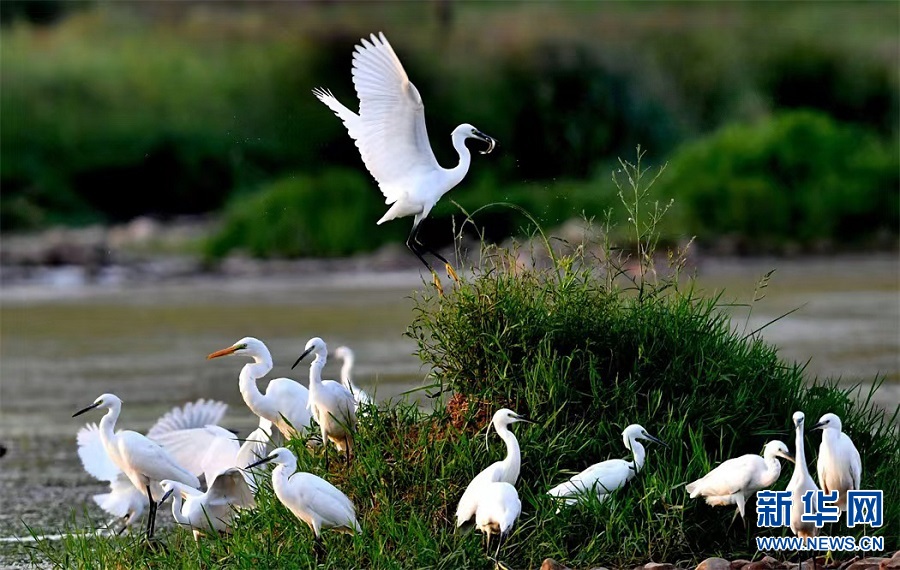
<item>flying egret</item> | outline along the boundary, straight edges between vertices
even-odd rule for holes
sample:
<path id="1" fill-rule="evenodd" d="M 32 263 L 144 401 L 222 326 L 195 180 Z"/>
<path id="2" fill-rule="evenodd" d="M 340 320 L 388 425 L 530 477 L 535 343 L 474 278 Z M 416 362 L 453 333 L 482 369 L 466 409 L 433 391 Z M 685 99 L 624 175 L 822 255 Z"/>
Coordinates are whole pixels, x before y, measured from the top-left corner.
<path id="1" fill-rule="evenodd" d="M 802 412 L 798 411 L 792 414 L 796 432 L 795 443 L 795 468 L 786 490 L 791 491 L 791 510 L 790 527 L 796 536 L 803 538 L 811 538 L 817 536 L 818 530 L 814 522 L 803 522 L 801 518 L 804 512 L 803 496 L 808 491 L 817 491 L 818 488 L 810 475 L 805 458 L 803 425 L 804 425 L 805 416 Z M 816 510 L 814 500 L 808 514 L 815 514 Z"/>
<path id="2" fill-rule="evenodd" d="M 173 515 L 177 523 L 189 526 L 193 532 L 194 539 L 198 541 L 200 533 L 211 532 L 231 533 L 231 524 L 237 510 L 255 508 L 255 501 L 252 492 L 239 468 L 230 468 L 216 475 L 205 493 L 177 481 L 165 480 L 161 481 L 161 486 L 165 492 L 161 500 L 160 504 L 173 494 Z"/>
<path id="3" fill-rule="evenodd" d="M 498 142 L 469 124 L 462 124 L 455 128 L 451 136 L 453 145 L 459 156 L 459 164 L 448 170 L 439 165 L 432 151 L 425 124 L 423 102 L 417 89 L 410 81 L 393 49 L 383 34 L 362 40 L 353 53 L 352 78 L 359 101 L 359 115 L 353 112 L 338 101 L 329 90 L 318 88 L 313 90 L 314 95 L 334 112 L 343 122 L 351 138 L 355 141 L 365 165 L 378 184 L 390 207 L 378 224 L 397 218 L 414 215 L 414 221 L 406 245 L 431 272 L 435 286 L 442 293 L 440 281 L 435 271 L 422 254 L 427 251 L 445 263 L 448 276 L 458 282 L 458 277 L 450 264 L 442 255 L 417 240 L 419 226 L 440 198 L 462 181 L 470 166 L 471 154 L 464 141 L 470 137 L 489 144 L 482 154 L 490 153 Z"/>
<path id="4" fill-rule="evenodd" d="M 360 404 L 371 404 L 372 400 L 367 393 L 355 385 L 352 379 L 352 372 L 355 362 L 355 356 L 353 351 L 349 347 L 341 346 L 336 349 L 334 354 L 336 358 L 342 361 L 341 374 L 341 384 L 353 394 L 357 404 L 357 410 Z"/>
<path id="5" fill-rule="evenodd" d="M 521 502 L 514 486 L 506 482 L 488 482 L 481 486 L 479 499 L 475 516 L 475 526 L 486 535 L 487 545 L 489 550 L 491 534 L 499 534 L 495 560 L 499 555 L 500 547 L 504 539 L 508 534 L 521 512 Z"/>
<path id="6" fill-rule="evenodd" d="M 781 472 L 781 466 L 778 456 L 794 462 L 793 457 L 784 443 L 778 440 L 774 440 L 767 443 L 762 457 L 755 454 L 748 454 L 725 461 L 701 478 L 687 485 L 686 489 L 691 498 L 703 497 L 710 506 L 718 506 L 736 504 L 741 517 L 745 518 L 745 504 L 747 499 L 753 497 L 757 491 L 770 487 L 778 480 Z"/>
<path id="7" fill-rule="evenodd" d="M 320 426 L 324 450 L 326 471 L 328 466 L 327 440 L 331 440 L 339 451 L 345 451 L 349 463 L 353 440 L 353 433 L 357 427 L 356 401 L 350 391 L 341 384 L 332 380 L 322 380 L 321 373 L 327 361 L 327 346 L 321 338 L 315 337 L 308 341 L 303 352 L 297 359 L 292 367 L 296 367 L 307 354 L 314 353 L 316 358 L 310 363 L 309 384 L 309 405 L 313 408 L 316 419 Z"/>
<path id="8" fill-rule="evenodd" d="M 272 472 L 273 489 L 279 501 L 297 517 L 308 525 L 314 533 L 316 546 L 321 546 L 321 533 L 323 529 L 333 528 L 338 531 L 352 534 L 362 531 L 357 521 L 354 506 L 347 496 L 331 484 L 318 476 L 305 472 L 296 472 L 297 465 L 295 456 L 286 448 L 277 448 L 266 457 L 248 466 L 247 470 L 270 461 L 277 463 Z"/>
<path id="9" fill-rule="evenodd" d="M 143 489 L 136 488 L 109 456 L 102 443 L 99 427 L 94 423 L 88 423 L 77 432 L 78 455 L 86 471 L 96 479 L 110 482 L 110 492 L 94 495 L 93 499 L 98 506 L 117 519 L 123 519 L 124 523 L 119 534 L 137 522 L 148 505 L 147 497 Z M 183 430 L 218 423 L 227 409 L 227 403 L 200 399 L 195 402 L 189 402 L 168 412 L 157 420 L 147 433 L 150 438 L 162 436 L 174 430 Z"/>
<path id="10" fill-rule="evenodd" d="M 838 490 L 838 499 L 837 504 L 843 512 L 847 510 L 847 491 L 860 489 L 862 470 L 860 454 L 850 438 L 842 432 L 842 424 L 840 418 L 832 413 L 827 413 L 821 417 L 819 421 L 809 431 L 822 429 L 822 440 L 817 461 L 817 473 L 820 487 L 827 493 Z"/>
<path id="11" fill-rule="evenodd" d="M 301 384 L 289 378 L 277 378 L 269 381 L 265 394 L 259 390 L 256 381 L 270 372 L 273 366 L 271 354 L 263 342 L 253 337 L 245 337 L 231 346 L 208 355 L 207 360 L 233 354 L 251 357 L 254 362 L 246 364 L 242 369 L 239 376 L 239 385 L 244 401 L 253 413 L 272 422 L 285 438 L 306 434 L 311 422 L 311 415 L 309 409 L 309 391 Z"/>
<path id="12" fill-rule="evenodd" d="M 593 465 L 564 482 L 548 491 L 549 495 L 563 499 L 566 505 L 571 505 L 591 491 L 597 493 L 599 500 L 603 501 L 607 499 L 611 493 L 621 488 L 637 474 L 643 467 L 646 455 L 644 447 L 638 440 L 652 441 L 667 446 L 662 441 L 651 435 L 641 426 L 637 424 L 631 424 L 622 433 L 624 443 L 627 449 L 633 453 L 633 461 L 618 459 L 607 460 Z"/>
<path id="13" fill-rule="evenodd" d="M 210 425 L 197 428 L 175 430 L 158 436 L 155 440 L 163 446 L 179 464 L 196 476 L 203 475 L 208 486 L 219 474 L 236 467 L 243 468 L 248 464 L 267 455 L 267 449 L 272 437 L 272 424 L 267 419 L 260 417 L 259 427 L 245 438 L 241 439 L 228 430 L 216 425 Z M 252 472 L 244 471 L 243 475 L 252 490 L 257 488 Z"/>
<path id="14" fill-rule="evenodd" d="M 89 406 L 73 414 L 73 418 L 101 406 L 108 410 L 99 423 L 100 437 L 107 454 L 137 489 L 146 489 L 150 512 L 148 518 L 147 539 L 151 538 L 154 530 L 157 506 L 150 487 L 165 479 L 178 481 L 194 487 L 199 487 L 199 480 L 179 465 L 174 460 L 159 444 L 136 432 L 128 430 L 115 431 L 115 425 L 121 411 L 122 402 L 116 395 L 106 393 L 100 396 Z"/>
<path id="15" fill-rule="evenodd" d="M 511 410 L 504 408 L 496 411 L 485 433 L 486 440 L 492 425 L 506 444 L 507 453 L 505 458 L 492 464 L 483 470 L 469 483 L 460 500 L 456 511 L 457 527 L 461 526 L 473 518 L 478 508 L 482 487 L 489 483 L 502 482 L 515 485 L 519 475 L 521 464 L 520 448 L 516 436 L 508 429 L 510 425 L 517 422 L 530 422 Z"/>

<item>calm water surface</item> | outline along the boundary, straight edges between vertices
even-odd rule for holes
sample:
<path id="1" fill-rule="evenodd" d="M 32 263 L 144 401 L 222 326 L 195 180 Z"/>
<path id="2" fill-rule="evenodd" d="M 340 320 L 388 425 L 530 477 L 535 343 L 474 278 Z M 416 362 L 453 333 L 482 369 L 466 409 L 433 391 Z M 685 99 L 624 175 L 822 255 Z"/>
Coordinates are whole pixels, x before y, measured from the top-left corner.
<path id="1" fill-rule="evenodd" d="M 310 336 L 322 336 L 332 348 L 346 343 L 357 352 L 356 382 L 382 401 L 421 385 L 427 373 L 413 354 L 416 345 L 402 335 L 412 318 L 412 292 L 423 285 L 418 271 L 389 273 L 216 280 L 124 288 L 8 287 L 0 291 L 0 440 L 10 451 L 0 462 L 0 537 L 25 534 L 22 521 L 49 529 L 103 488 L 79 468 L 73 436 L 82 422 L 69 416 L 103 392 L 115 392 L 125 401 L 121 427 L 143 430 L 171 406 L 204 396 L 229 402 L 228 426 L 245 431 L 256 423 L 237 392 L 237 374 L 245 361 L 237 357 L 206 361 L 206 354 L 253 335 L 267 342 L 276 363 L 271 377 L 286 376 L 306 381 L 307 367 L 288 370 Z M 752 299 L 755 282 L 768 270 L 777 269 L 761 301 L 756 303 L 748 319 L 746 308 L 733 307 L 734 327 L 750 331 L 797 307 L 798 311 L 764 329 L 763 337 L 779 346 L 784 358 L 808 363 L 809 376 L 840 377 L 843 384 L 868 383 L 878 374 L 886 376 L 886 386 L 878 393 L 877 404 L 893 412 L 900 400 L 900 270 L 897 255 L 802 259 L 707 260 L 698 268 L 699 286 L 709 293 L 724 290 L 723 300 L 745 303 Z M 339 362 L 329 361 L 325 377 L 337 378 Z M 15 556 L 6 546 L 0 552 Z M 86 419 L 99 420 L 100 412 Z"/>

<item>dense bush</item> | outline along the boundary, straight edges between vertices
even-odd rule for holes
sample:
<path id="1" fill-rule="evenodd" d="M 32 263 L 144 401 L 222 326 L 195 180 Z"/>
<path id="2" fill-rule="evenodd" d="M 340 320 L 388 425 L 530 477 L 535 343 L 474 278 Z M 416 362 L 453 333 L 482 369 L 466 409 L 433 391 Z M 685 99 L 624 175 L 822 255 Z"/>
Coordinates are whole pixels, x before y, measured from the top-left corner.
<path id="1" fill-rule="evenodd" d="M 755 124 L 730 126 L 678 150 L 669 162 L 669 175 L 662 183 L 662 192 L 675 198 L 683 227 L 705 241 L 721 235 L 734 235 L 756 246 L 779 244 L 790 239 L 805 244 L 834 239 L 842 245 L 862 242 L 881 231 L 896 233 L 898 226 L 898 190 L 900 186 L 900 166 L 897 147 L 889 145 L 864 130 L 834 121 L 825 115 L 809 111 L 783 113 Z"/>

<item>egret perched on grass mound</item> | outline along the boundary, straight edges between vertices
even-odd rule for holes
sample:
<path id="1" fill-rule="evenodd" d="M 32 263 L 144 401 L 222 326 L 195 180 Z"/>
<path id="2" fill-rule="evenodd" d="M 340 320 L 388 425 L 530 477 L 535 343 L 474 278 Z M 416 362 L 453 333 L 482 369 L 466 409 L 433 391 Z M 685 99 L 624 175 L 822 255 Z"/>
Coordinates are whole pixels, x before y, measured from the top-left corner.
<path id="1" fill-rule="evenodd" d="M 791 508 L 790 527 L 796 536 L 803 538 L 812 538 L 818 534 L 818 530 L 814 522 L 805 522 L 800 519 L 804 513 L 815 514 L 816 510 L 814 500 L 810 510 L 805 510 L 802 498 L 807 491 L 817 491 L 818 488 L 810 475 L 806 461 L 804 445 L 804 433 L 803 428 L 805 416 L 802 412 L 798 411 L 793 414 L 793 420 L 796 432 L 795 441 L 795 468 L 786 490 L 791 491 Z"/>
<path id="2" fill-rule="evenodd" d="M 209 485 L 207 491 L 203 492 L 177 481 L 163 480 L 161 486 L 165 492 L 159 503 L 163 503 L 169 496 L 174 494 L 173 503 L 173 515 L 177 523 L 190 527 L 196 541 L 201 533 L 212 532 L 231 533 L 231 524 L 237 510 L 255 508 L 255 502 L 253 494 L 240 469 L 230 468 L 216 475 Z"/>
<path id="3" fill-rule="evenodd" d="M 106 393 L 97 398 L 93 404 L 73 414 L 75 417 L 99 407 L 107 408 L 107 412 L 101 420 L 99 425 L 100 437 L 107 454 L 135 487 L 146 491 L 150 509 L 147 528 L 147 539 L 153 536 L 157 506 L 150 486 L 157 486 L 161 480 L 170 479 L 197 488 L 200 484 L 198 479 L 178 464 L 159 444 L 136 432 L 128 430 L 115 431 L 115 425 L 121 411 L 122 402 L 116 395 Z"/>
<path id="4" fill-rule="evenodd" d="M 516 437 L 507 427 L 516 422 L 528 422 L 523 418 L 511 410 L 504 408 L 495 412 L 485 434 L 486 439 L 492 425 L 506 444 L 507 453 L 505 458 L 492 464 L 476 475 L 466 488 L 460 500 L 456 511 L 457 527 L 461 526 L 470 520 L 476 515 L 482 495 L 482 487 L 490 483 L 504 482 L 514 486 L 519 476 L 521 464 L 520 448 Z"/>
<path id="5" fill-rule="evenodd" d="M 687 485 L 686 489 L 691 498 L 704 497 L 708 505 L 717 506 L 736 504 L 741 517 L 745 518 L 745 504 L 748 498 L 753 497 L 757 491 L 770 487 L 777 481 L 781 473 L 781 464 L 778 457 L 794 461 L 786 445 L 777 439 L 767 443 L 762 457 L 755 454 L 748 454 L 728 460 L 712 470 L 703 477 Z"/>
<path id="6" fill-rule="evenodd" d="M 341 374 L 341 384 L 352 393 L 357 403 L 357 409 L 360 404 L 370 404 L 372 401 L 368 394 L 360 388 L 355 385 L 352 379 L 352 373 L 355 362 L 355 354 L 348 346 L 341 346 L 336 349 L 334 354 L 336 358 L 342 361 Z"/>
<path id="7" fill-rule="evenodd" d="M 486 548 L 490 548 L 490 539 L 492 534 L 499 534 L 497 548 L 495 554 L 495 560 L 499 555 L 499 551 L 503 541 L 510 531 L 521 512 L 521 502 L 517 492 L 512 484 L 502 482 L 490 482 L 481 486 L 479 490 L 480 495 L 475 516 L 475 526 L 486 535 Z"/>
<path id="8" fill-rule="evenodd" d="M 820 487 L 827 493 L 834 491 L 838 492 L 837 506 L 843 511 L 847 511 L 847 491 L 860 489 L 862 470 L 861 457 L 851 438 L 842 432 L 842 424 L 840 418 L 832 413 L 826 413 L 809 431 L 822 429 L 822 440 L 817 461 L 817 473 Z"/>
<path id="9" fill-rule="evenodd" d="M 272 422 L 285 437 L 289 438 L 306 434 L 311 422 L 311 414 L 309 410 L 309 391 L 301 384 L 289 378 L 278 378 L 270 380 L 264 394 L 259 390 L 256 381 L 270 372 L 273 366 L 271 354 L 263 342 L 253 337 L 245 337 L 229 347 L 209 354 L 207 360 L 233 354 L 250 357 L 255 362 L 246 364 L 242 369 L 239 376 L 239 385 L 244 401 L 253 413 Z"/>
<path id="10" fill-rule="evenodd" d="M 570 505 L 585 497 L 588 493 L 593 492 L 597 494 L 600 501 L 606 500 L 610 494 L 621 488 L 637 474 L 644 466 L 646 454 L 644 447 L 638 440 L 652 441 L 664 445 L 662 441 L 651 435 L 641 426 L 637 424 L 631 424 L 622 433 L 624 443 L 627 449 L 633 453 L 633 461 L 618 459 L 607 460 L 593 465 L 564 482 L 548 491 L 548 495 L 563 499 L 566 505 Z"/>
<path id="11" fill-rule="evenodd" d="M 272 473 L 273 489 L 278 499 L 297 517 L 306 523 L 314 531 L 316 546 L 321 545 L 321 533 L 323 529 L 333 528 L 338 531 L 351 534 L 361 532 L 353 504 L 347 496 L 327 481 L 313 474 L 304 472 L 296 472 L 296 458 L 287 448 L 277 448 L 266 457 L 248 466 L 249 469 L 268 462 L 275 462 L 276 466 Z"/>
<path id="12" fill-rule="evenodd" d="M 427 133 L 422 99 L 417 89 L 410 81 L 393 49 L 383 34 L 362 40 L 353 53 L 352 78 L 359 101 L 359 114 L 342 105 L 329 90 L 316 89 L 312 92 L 341 119 L 357 146 L 365 165 L 378 184 L 390 207 L 378 224 L 400 217 L 415 216 L 406 245 L 431 272 L 436 288 L 442 293 L 440 281 L 433 268 L 423 256 L 423 252 L 429 252 L 445 263 L 448 276 L 458 281 L 455 271 L 445 257 L 417 240 L 419 226 L 440 198 L 462 181 L 470 166 L 471 154 L 464 141 L 470 137 L 489 144 L 482 154 L 491 153 L 497 141 L 469 124 L 462 124 L 455 128 L 451 136 L 453 145 L 459 156 L 459 165 L 450 169 L 441 168 L 434 156 Z"/>
<path id="13" fill-rule="evenodd" d="M 325 456 L 326 471 L 328 464 L 327 441 L 331 440 L 339 450 L 346 453 L 348 462 L 352 451 L 353 435 L 357 425 L 356 402 L 351 392 L 341 384 L 332 380 L 322 380 L 321 373 L 327 361 L 327 346 L 321 338 L 315 337 L 308 341 L 303 352 L 297 359 L 292 367 L 296 367 L 307 354 L 314 353 L 316 358 L 310 364 L 309 387 L 309 403 L 320 426 Z"/>
<path id="14" fill-rule="evenodd" d="M 110 492 L 93 495 L 94 502 L 108 513 L 124 522 L 119 534 L 137 522 L 149 503 L 144 489 L 136 488 L 118 466 L 113 462 L 103 445 L 99 427 L 94 423 L 88 423 L 77 432 L 78 455 L 86 471 L 99 480 L 110 482 Z M 218 423 L 227 409 L 227 403 L 200 399 L 195 402 L 189 402 L 182 406 L 174 408 L 158 419 L 146 434 L 151 439 L 162 437 L 174 431 L 182 431 Z M 112 527 L 112 520 L 107 526 Z"/>

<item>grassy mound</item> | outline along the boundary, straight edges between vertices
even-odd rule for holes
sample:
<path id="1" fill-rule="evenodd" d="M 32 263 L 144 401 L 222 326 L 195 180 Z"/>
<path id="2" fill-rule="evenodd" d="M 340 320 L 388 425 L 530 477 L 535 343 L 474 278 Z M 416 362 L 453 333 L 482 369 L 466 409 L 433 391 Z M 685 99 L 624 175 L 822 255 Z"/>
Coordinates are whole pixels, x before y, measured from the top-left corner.
<path id="1" fill-rule="evenodd" d="M 507 405 L 537 422 L 514 427 L 522 449 L 523 467 L 518 486 L 523 513 L 500 555 L 511 568 L 534 567 L 549 555 L 575 568 L 601 564 L 619 568 L 651 560 L 687 563 L 713 555 L 753 557 L 752 537 L 732 517 L 733 509 L 711 507 L 688 498 L 682 486 L 724 459 L 743 453 L 758 453 L 766 441 L 778 437 L 794 448 L 790 414 L 800 409 L 813 419 L 828 411 L 838 413 L 864 459 L 863 487 L 885 491 L 886 521 L 880 529 L 857 527 L 852 533 L 883 535 L 888 546 L 898 544 L 900 448 L 896 420 L 855 399 L 853 394 L 821 383 L 806 389 L 801 366 L 781 362 L 775 348 L 736 327 L 719 311 L 718 299 L 706 299 L 673 277 L 655 279 L 653 243 L 661 209 L 646 202 L 648 185 L 640 165 L 622 164 L 627 185 L 620 194 L 631 217 L 639 255 L 632 260 L 606 247 L 601 262 L 580 247 L 566 255 L 556 255 L 546 268 L 523 267 L 517 252 L 488 249 L 472 275 L 442 299 L 430 290 L 419 297 L 410 332 L 440 385 L 456 393 L 430 414 L 406 405 L 370 410 L 360 423 L 354 462 L 334 464 L 327 474 L 321 456 L 308 454 L 300 441 L 294 444 L 300 469 L 322 475 L 346 493 L 356 505 L 363 533 L 354 537 L 325 532 L 326 554 L 317 561 L 329 568 L 494 568 L 476 532 L 455 531 L 453 517 L 456 504 L 472 476 L 504 453 L 495 436 L 488 451 L 479 435 L 494 409 Z M 257 567 L 315 567 L 312 534 L 274 499 L 269 484 L 258 495 L 259 508 L 239 518 L 234 536 L 194 542 L 182 529 L 165 536 L 163 549 L 142 548 L 140 538 L 97 539 L 69 538 L 59 546 L 39 541 L 34 555 L 62 566 Z M 596 461 L 626 455 L 619 432 L 635 421 L 669 443 L 670 449 L 650 444 L 644 471 L 608 501 L 577 505 L 558 515 L 545 490 Z M 819 436 L 807 437 L 808 460 L 812 460 Z M 784 488 L 792 470 L 788 466 L 776 488 Z M 625 270 L 636 262 L 644 281 Z M 784 534 L 787 528 L 760 532 Z"/>

